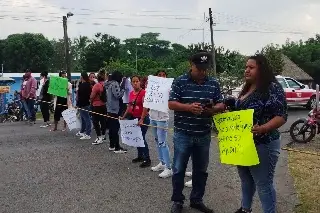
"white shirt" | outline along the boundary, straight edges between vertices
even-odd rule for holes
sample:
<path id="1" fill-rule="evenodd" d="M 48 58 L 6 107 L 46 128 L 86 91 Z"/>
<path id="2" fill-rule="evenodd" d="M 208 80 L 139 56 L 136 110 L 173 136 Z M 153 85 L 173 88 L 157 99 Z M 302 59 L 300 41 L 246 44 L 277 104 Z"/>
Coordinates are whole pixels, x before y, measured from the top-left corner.
<path id="1" fill-rule="evenodd" d="M 125 91 L 123 97 L 122 96 L 123 103 L 128 104 L 129 102 L 129 96 L 130 92 L 134 89 L 133 88 L 131 84 L 131 82 L 129 78 L 127 78 L 125 84 Z"/>
<path id="2" fill-rule="evenodd" d="M 40 96 L 41 91 L 43 86 L 45 82 L 45 79 L 41 79 L 40 82 L 38 90 L 36 91 L 36 95 L 37 97 Z"/>

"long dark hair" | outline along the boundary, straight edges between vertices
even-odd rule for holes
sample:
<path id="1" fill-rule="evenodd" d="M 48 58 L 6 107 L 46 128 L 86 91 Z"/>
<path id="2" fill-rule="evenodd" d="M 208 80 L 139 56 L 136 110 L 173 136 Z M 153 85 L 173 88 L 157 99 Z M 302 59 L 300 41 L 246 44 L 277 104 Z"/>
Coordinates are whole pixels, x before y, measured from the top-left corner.
<path id="1" fill-rule="evenodd" d="M 255 60 L 258 68 L 257 85 L 257 92 L 261 93 L 263 95 L 269 95 L 269 87 L 272 82 L 277 82 L 277 81 L 274 74 L 273 69 L 270 65 L 270 64 L 268 60 L 265 56 L 260 54 L 255 54 L 257 55 L 251 56 L 247 60 L 253 59 L 251 60 Z M 239 97 L 245 95 L 249 90 L 251 85 L 250 83 L 246 82 L 242 90 L 239 95 Z"/>
<path id="2" fill-rule="evenodd" d="M 122 81 L 123 75 L 122 73 L 118 71 L 114 71 L 111 76 L 111 81 L 115 81 L 119 83 L 119 85 Z"/>
<path id="3" fill-rule="evenodd" d="M 162 72 L 165 73 L 166 77 L 167 76 L 167 72 L 164 70 L 158 70 L 154 75 L 154 76 L 158 76 L 158 74 Z"/>
<path id="4" fill-rule="evenodd" d="M 88 72 L 83 72 L 82 71 L 81 76 L 85 82 L 89 82 L 89 77 L 87 73 Z"/>

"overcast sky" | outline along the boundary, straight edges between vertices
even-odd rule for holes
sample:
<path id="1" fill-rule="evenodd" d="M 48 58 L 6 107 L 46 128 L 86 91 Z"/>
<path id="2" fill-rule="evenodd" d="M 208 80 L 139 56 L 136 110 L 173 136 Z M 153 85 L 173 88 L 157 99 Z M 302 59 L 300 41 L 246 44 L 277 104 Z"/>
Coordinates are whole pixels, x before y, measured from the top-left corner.
<path id="1" fill-rule="evenodd" d="M 214 29 L 224 31 L 214 31 L 214 37 L 216 45 L 239 51 L 244 54 L 252 54 L 265 45 L 271 43 L 283 44 L 287 38 L 293 40 L 306 39 L 320 32 L 320 0 L 272 0 L 266 1 L 256 0 L 136 0 L 0 0 L 0 38 L 5 38 L 10 34 L 27 32 L 42 33 L 49 38 L 62 38 L 63 34 L 61 16 L 70 11 L 75 15 L 68 20 L 68 32 L 70 37 L 85 35 L 91 37 L 97 32 L 107 33 L 123 39 L 133 37 L 137 37 L 146 32 L 161 32 L 161 38 L 185 45 L 205 41 L 210 43 L 209 23 L 204 21 L 204 12 L 208 17 L 208 8 L 211 7 L 216 25 Z M 150 27 L 179 28 L 174 29 L 150 28 Z M 260 33 L 248 32 L 238 32 L 241 31 L 260 31 Z M 149 26 L 145 28 L 138 26 Z"/>

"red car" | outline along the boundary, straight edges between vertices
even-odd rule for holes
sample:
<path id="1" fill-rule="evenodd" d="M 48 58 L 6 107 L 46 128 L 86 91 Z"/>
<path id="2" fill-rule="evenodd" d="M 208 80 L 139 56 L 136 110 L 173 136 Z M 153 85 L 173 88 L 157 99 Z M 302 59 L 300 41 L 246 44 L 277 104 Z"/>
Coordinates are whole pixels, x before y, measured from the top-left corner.
<path id="1" fill-rule="evenodd" d="M 305 85 L 292 78 L 278 75 L 276 77 L 278 81 L 282 86 L 285 92 L 286 98 L 289 107 L 290 106 L 303 106 L 310 110 L 316 107 L 316 90 L 312 89 L 310 89 Z M 239 87 L 232 91 L 232 95 L 236 97 L 238 97 L 238 95 L 241 90 L 242 86 Z"/>

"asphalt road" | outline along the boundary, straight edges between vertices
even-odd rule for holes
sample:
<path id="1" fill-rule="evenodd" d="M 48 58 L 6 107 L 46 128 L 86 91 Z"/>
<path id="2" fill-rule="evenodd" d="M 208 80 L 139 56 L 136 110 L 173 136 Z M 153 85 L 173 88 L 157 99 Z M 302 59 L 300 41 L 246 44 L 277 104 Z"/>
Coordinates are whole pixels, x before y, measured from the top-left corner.
<path id="1" fill-rule="evenodd" d="M 80 213 L 84 212 L 95 213 L 105 212 L 122 213 L 158 213 L 169 212 L 171 204 L 170 200 L 171 192 L 171 179 L 159 179 L 156 174 L 148 169 L 141 169 L 136 165 L 131 163 L 131 159 L 136 156 L 136 149 L 130 148 L 127 154 L 117 155 L 108 151 L 108 144 L 103 144 L 99 146 L 93 146 L 87 141 L 80 141 L 74 136 L 74 132 L 51 132 L 40 128 L 36 125 L 31 127 L 21 123 L 13 123 L 9 124 L 0 124 L 0 213 L 20 213 L 75 212 Z M 234 212 L 240 205 L 240 182 L 235 167 L 220 165 L 216 141 L 213 137 L 208 181 L 204 201 L 218 213 L 227 213 Z M 292 213 L 294 206 L 297 202 L 291 177 L 288 173 L 287 166 L 286 152 L 282 152 L 277 168 L 276 183 L 278 198 L 278 210 L 282 213 Z M 307 110 L 290 110 L 288 122 L 282 129 L 288 129 L 290 125 L 296 118 L 306 116 Z M 147 138 L 151 149 L 150 153 L 154 164 L 158 163 L 154 143 L 149 130 Z M 254 204 L 254 212 L 262 212 L 257 197 Z M 282 144 L 288 143 L 288 135 L 284 134 L 282 138 Z M 185 212 L 195 212 L 186 205 Z M 172 148 L 172 133 L 170 133 L 169 142 Z M 190 189 L 185 189 L 186 198 L 190 193 Z"/>

